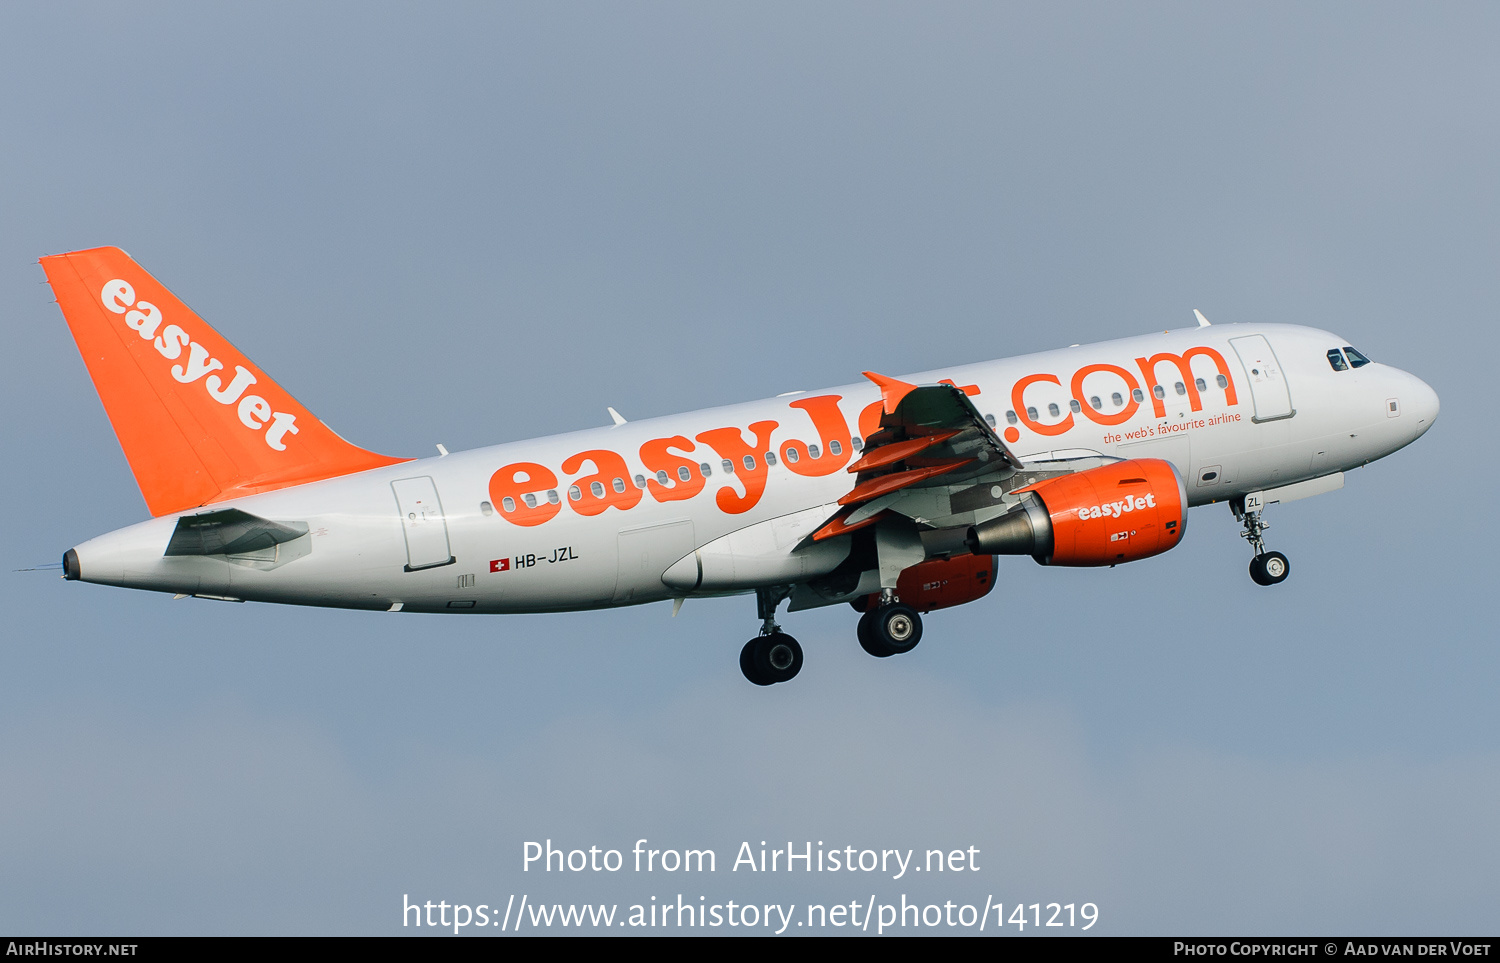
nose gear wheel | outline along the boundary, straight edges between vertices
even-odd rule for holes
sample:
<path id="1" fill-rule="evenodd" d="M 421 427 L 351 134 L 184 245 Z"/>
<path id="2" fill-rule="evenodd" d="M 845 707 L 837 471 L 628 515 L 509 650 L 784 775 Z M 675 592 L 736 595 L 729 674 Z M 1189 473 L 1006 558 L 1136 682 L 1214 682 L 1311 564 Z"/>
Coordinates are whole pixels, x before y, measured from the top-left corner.
<path id="1" fill-rule="evenodd" d="M 1263 521 L 1261 508 L 1246 504 L 1244 499 L 1230 501 L 1231 509 L 1244 527 L 1241 536 L 1249 541 L 1255 552 L 1249 566 L 1250 577 L 1257 585 L 1268 586 L 1279 584 L 1288 577 L 1290 568 L 1287 557 L 1279 552 L 1265 550 L 1263 535 L 1270 526 Z"/>
<path id="2" fill-rule="evenodd" d="M 1249 567 L 1250 577 L 1259 585 L 1268 586 L 1278 584 L 1286 579 L 1289 573 L 1289 563 L 1286 557 L 1281 553 L 1272 551 L 1256 555 L 1252 560 Z"/>

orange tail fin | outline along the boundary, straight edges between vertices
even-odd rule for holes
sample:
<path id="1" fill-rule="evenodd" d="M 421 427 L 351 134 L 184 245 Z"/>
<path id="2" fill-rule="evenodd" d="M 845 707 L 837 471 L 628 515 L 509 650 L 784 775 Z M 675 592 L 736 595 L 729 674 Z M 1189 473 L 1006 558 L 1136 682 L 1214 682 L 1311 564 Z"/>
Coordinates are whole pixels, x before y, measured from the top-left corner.
<path id="1" fill-rule="evenodd" d="M 234 497 L 306 483 L 405 461 L 354 447 L 334 433 L 121 250 L 107 247 L 41 258 L 41 262 L 151 513 L 159 516 Z"/>

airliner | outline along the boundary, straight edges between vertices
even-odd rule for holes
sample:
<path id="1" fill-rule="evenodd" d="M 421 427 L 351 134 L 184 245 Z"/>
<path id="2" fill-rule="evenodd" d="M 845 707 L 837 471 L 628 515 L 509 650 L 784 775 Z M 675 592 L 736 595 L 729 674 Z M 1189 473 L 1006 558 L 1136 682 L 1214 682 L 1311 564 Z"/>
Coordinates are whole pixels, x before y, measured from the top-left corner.
<path id="1" fill-rule="evenodd" d="M 922 613 L 984 598 L 996 584 L 999 556 L 1028 556 L 1045 566 L 1110 566 L 1157 556 L 1181 543 L 1191 507 L 1227 502 L 1253 551 L 1248 573 L 1262 587 L 1288 578 L 1288 559 L 1265 546 L 1266 507 L 1342 488 L 1345 473 L 1407 446 L 1431 427 L 1440 409 L 1436 393 L 1412 374 L 1370 359 L 1335 333 L 1287 324 L 1212 324 L 1198 311 L 1195 327 L 895 377 L 867 371 L 854 384 L 633 422 L 609 408 L 612 425 L 421 459 L 383 455 L 352 445 L 326 426 L 123 251 L 107 247 L 43 257 L 40 261 L 153 518 L 89 540 L 64 553 L 66 579 L 227 601 L 261 601 L 402 613 L 538 613 L 661 602 L 753 593 L 761 628 L 740 650 L 740 668 L 750 682 L 764 686 L 791 680 L 803 665 L 802 647 L 777 623 L 777 613 L 847 603 L 860 614 L 854 634 L 866 652 L 881 659 L 911 651 L 922 638 Z"/>

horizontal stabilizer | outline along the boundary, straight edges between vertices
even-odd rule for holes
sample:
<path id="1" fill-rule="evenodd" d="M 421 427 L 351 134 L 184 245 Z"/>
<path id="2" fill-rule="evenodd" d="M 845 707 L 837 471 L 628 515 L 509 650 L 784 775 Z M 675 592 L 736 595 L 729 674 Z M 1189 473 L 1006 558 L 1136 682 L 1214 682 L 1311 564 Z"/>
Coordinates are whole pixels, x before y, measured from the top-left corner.
<path id="1" fill-rule="evenodd" d="M 180 518 L 163 555 L 175 556 L 243 555 L 271 548 L 280 543 L 291 541 L 309 532 L 306 522 L 278 522 L 258 517 L 238 509 L 224 509 Z"/>

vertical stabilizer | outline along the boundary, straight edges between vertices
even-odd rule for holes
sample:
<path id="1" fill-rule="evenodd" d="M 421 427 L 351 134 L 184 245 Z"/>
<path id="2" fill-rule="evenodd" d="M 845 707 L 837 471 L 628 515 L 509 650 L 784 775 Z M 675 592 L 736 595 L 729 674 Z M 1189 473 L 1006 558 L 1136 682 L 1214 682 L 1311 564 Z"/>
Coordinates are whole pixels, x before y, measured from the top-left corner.
<path id="1" fill-rule="evenodd" d="M 372 453 L 342 440 L 119 248 L 106 247 L 41 258 L 41 262 L 151 513 L 160 516 L 233 497 L 297 485 L 409 460 Z"/>

